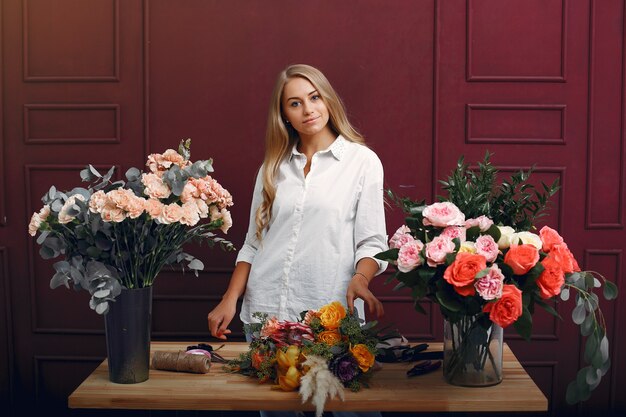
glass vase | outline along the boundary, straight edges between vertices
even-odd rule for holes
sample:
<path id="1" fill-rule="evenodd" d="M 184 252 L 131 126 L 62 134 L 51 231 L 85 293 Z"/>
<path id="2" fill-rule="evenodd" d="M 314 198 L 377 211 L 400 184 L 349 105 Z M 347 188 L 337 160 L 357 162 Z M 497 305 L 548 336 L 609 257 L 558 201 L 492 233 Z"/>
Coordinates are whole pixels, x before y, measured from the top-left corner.
<path id="1" fill-rule="evenodd" d="M 444 320 L 444 351 L 443 374 L 447 382 L 453 385 L 472 387 L 484 387 L 499 384 L 502 380 L 503 329 L 498 325 L 487 320 L 477 320 L 477 316 L 462 316 L 457 321 L 452 322 L 447 319 Z"/>

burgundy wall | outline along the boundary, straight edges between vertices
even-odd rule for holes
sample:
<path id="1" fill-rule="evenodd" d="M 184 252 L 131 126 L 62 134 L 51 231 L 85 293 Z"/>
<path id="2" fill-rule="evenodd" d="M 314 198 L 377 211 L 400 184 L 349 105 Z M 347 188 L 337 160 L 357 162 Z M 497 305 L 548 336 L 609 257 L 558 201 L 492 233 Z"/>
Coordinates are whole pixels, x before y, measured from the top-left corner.
<path id="1" fill-rule="evenodd" d="M 160 152 L 191 136 L 193 159 L 214 157 L 217 179 L 234 194 L 232 240 L 240 246 L 245 232 L 254 176 L 262 158 L 264 126 L 270 92 L 277 72 L 290 63 L 306 62 L 322 69 L 345 101 L 350 116 L 384 163 L 387 186 L 416 198 L 432 199 L 439 192 L 436 181 L 450 171 L 461 153 L 470 161 L 481 159 L 487 149 L 496 153 L 492 161 L 506 173 L 536 164 L 536 181 L 559 178 L 563 186 L 546 223 L 559 228 L 582 266 L 599 271 L 623 287 L 624 211 L 624 2 L 616 0 L 460 0 L 271 2 L 199 0 L 3 0 L 0 9 L 2 41 L 0 120 L 0 301 L 0 401 L 20 416 L 26 406 L 63 412 L 67 396 L 105 356 L 102 318 L 89 310 L 87 293 L 48 289 L 52 263 L 42 261 L 26 229 L 31 213 L 40 208 L 40 196 L 52 184 L 63 190 L 77 186 L 79 170 L 88 163 L 102 168 L 141 166 L 148 152 Z M 580 338 L 569 318 L 570 304 L 556 307 L 566 319 L 562 322 L 537 313 L 532 343 L 527 343 L 508 331 L 507 342 L 550 401 L 551 414 L 582 413 L 591 410 L 626 411 L 626 401 L 617 388 L 626 384 L 626 359 L 621 351 L 626 340 L 620 331 L 626 312 L 622 298 L 605 306 L 614 366 L 587 404 L 570 408 L 564 401 L 566 384 L 573 378 L 581 360 Z M 164 270 L 155 287 L 153 334 L 156 339 L 207 341 L 206 316 L 227 285 L 235 255 L 193 248 L 208 268 L 199 278 Z M 378 281 L 375 292 L 384 300 L 387 318 L 413 339 L 436 340 L 442 337 L 442 320 L 434 306 L 428 316 L 414 314 L 409 297 Z M 400 225 L 402 213 L 390 210 L 387 217 L 389 234 Z"/>

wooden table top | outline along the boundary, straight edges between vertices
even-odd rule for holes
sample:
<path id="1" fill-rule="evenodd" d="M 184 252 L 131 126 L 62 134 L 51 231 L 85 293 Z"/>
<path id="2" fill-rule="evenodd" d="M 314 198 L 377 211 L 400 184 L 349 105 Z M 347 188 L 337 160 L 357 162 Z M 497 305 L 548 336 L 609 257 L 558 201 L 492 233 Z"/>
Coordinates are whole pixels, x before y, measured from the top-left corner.
<path id="1" fill-rule="evenodd" d="M 259 384 L 255 379 L 241 375 L 225 372 L 220 364 L 214 363 L 209 373 L 205 374 L 180 373 L 150 369 L 149 379 L 143 383 L 133 384 L 116 384 L 109 381 L 106 359 L 68 398 L 69 408 L 185 410 L 292 410 L 314 411 L 314 407 L 309 403 L 303 405 L 297 392 L 286 392 L 271 389 L 271 384 Z M 325 411 L 380 411 L 415 412 L 462 411 L 466 412 L 485 411 L 547 411 L 548 401 L 519 363 L 509 347 L 505 343 L 503 363 L 503 382 L 495 386 L 480 388 L 470 388 L 453 386 L 445 382 L 441 369 L 425 375 L 408 378 L 405 372 L 412 367 L 412 363 L 383 364 L 383 368 L 375 373 L 370 381 L 370 387 L 355 393 L 345 389 L 345 402 L 338 399 L 327 401 Z M 234 358 L 249 347 L 247 343 L 229 342 L 219 351 L 226 359 Z M 178 351 L 196 343 L 168 342 L 152 342 L 151 351 L 161 350 Z M 442 343 L 429 343 L 429 350 L 442 350 Z"/>

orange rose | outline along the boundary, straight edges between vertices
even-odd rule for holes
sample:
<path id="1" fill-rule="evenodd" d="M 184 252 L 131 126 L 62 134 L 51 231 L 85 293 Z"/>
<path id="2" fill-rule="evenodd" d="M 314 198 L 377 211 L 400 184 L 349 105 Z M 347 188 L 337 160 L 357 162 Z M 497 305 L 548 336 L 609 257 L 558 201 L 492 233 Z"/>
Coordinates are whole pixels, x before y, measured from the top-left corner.
<path id="1" fill-rule="evenodd" d="M 474 285 L 475 277 L 480 271 L 486 268 L 486 260 L 484 256 L 465 252 L 461 252 L 457 254 L 454 262 L 444 271 L 444 278 L 448 283 L 452 285 L 457 293 L 463 296 L 470 296 L 475 294 L 475 289 Z"/>
<path id="2" fill-rule="evenodd" d="M 564 272 L 562 268 L 562 264 L 553 256 L 557 247 L 561 245 L 553 245 L 553 251 L 541 262 L 545 269 L 539 276 L 536 281 L 536 283 L 539 288 L 541 297 L 545 299 L 550 298 L 559 294 L 564 283 Z"/>
<path id="3" fill-rule="evenodd" d="M 366 372 L 369 370 L 374 363 L 375 357 L 364 344 L 358 344 L 350 348 L 350 351 L 357 362 L 361 371 Z"/>
<path id="4" fill-rule="evenodd" d="M 323 331 L 321 332 L 317 335 L 318 341 L 322 342 L 330 346 L 332 346 L 336 344 L 341 341 L 341 336 L 338 331 L 334 330 L 326 330 L 328 331 Z"/>
<path id="5" fill-rule="evenodd" d="M 558 233 L 558 232 L 548 226 L 544 226 L 540 231 L 540 236 L 542 243 L 542 250 L 545 252 L 550 252 L 553 246 L 557 244 L 561 244 L 564 242 L 562 237 Z"/>
<path id="6" fill-rule="evenodd" d="M 497 301 L 488 303 L 483 307 L 483 311 L 489 313 L 490 320 L 495 323 L 504 328 L 515 322 L 522 314 L 522 293 L 515 285 L 504 285 L 502 295 Z"/>
<path id="7" fill-rule="evenodd" d="M 565 243 L 553 245 L 549 256 L 553 258 L 560 266 L 564 273 L 571 273 L 575 271 L 581 271 L 573 255 Z"/>
<path id="8" fill-rule="evenodd" d="M 539 253 L 537 248 L 530 244 L 524 244 L 520 245 L 512 245 L 504 258 L 504 262 L 511 267 L 515 275 L 522 275 L 527 273 L 530 269 L 536 265 L 539 260 Z"/>
<path id="9" fill-rule="evenodd" d="M 324 306 L 319 309 L 319 315 L 322 326 L 326 329 L 330 330 L 334 330 L 338 328 L 341 320 L 346 317 L 346 311 L 342 304 L 337 301 L 333 301 L 333 302 Z"/>
<path id="10" fill-rule="evenodd" d="M 253 368 L 259 370 L 263 362 L 268 356 L 267 354 L 263 353 L 259 350 L 256 350 L 252 353 L 251 358 L 251 364 Z"/>

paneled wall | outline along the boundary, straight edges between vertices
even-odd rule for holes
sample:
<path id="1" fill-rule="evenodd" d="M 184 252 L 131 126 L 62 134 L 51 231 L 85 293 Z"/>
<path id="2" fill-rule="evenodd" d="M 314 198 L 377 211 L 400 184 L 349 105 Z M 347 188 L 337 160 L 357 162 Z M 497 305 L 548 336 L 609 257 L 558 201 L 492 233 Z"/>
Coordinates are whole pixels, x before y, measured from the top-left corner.
<path id="1" fill-rule="evenodd" d="M 277 0 L 271 2 L 200 0 L 2 0 L 0 14 L 2 66 L 0 72 L 0 296 L 5 303 L 0 313 L 0 398 L 8 411 L 20 416 L 27 409 L 65 414 L 66 397 L 105 356 L 102 318 L 88 308 L 88 293 L 49 288 L 53 262 L 41 260 L 36 242 L 25 233 L 30 215 L 41 207 L 40 197 L 52 185 L 65 190 L 79 185 L 78 172 L 88 163 L 104 170 L 116 165 L 118 176 L 132 166 L 141 167 L 148 153 L 176 147 L 180 139 L 192 137 L 192 159 L 214 157 L 215 177 L 234 195 L 233 227 L 227 236 L 240 247 L 247 227 L 253 181 L 263 155 L 263 136 L 269 96 L 277 73 L 288 64 L 302 62 L 319 67 L 328 77 L 346 104 L 350 118 L 383 161 L 387 186 L 412 197 L 432 201 L 440 191 L 436 182 L 451 170 L 462 153 L 468 161 L 481 160 L 486 150 L 496 153 L 492 159 L 504 175 L 535 166 L 534 182 L 559 180 L 562 186 L 545 223 L 560 230 L 580 263 L 623 285 L 624 228 L 624 0 L 361 0 L 301 2 Z M 603 305 L 609 327 L 613 367 L 589 402 L 576 408 L 565 405 L 565 388 L 582 362 L 581 340 L 569 317 L 572 304 L 557 304 L 564 322 L 540 312 L 534 316 L 534 333 L 530 344 L 507 330 L 506 341 L 551 402 L 549 414 L 560 415 L 593 411 L 626 412 L 626 401 L 617 388 L 625 384 L 626 360 L 620 352 L 626 341 L 619 330 L 626 316 L 623 300 Z M 164 340 L 210 341 L 205 316 L 218 301 L 227 285 L 236 255 L 192 247 L 207 267 L 200 277 L 167 270 L 158 277 L 154 295 L 153 337 Z M 396 292 L 380 278 L 374 290 L 385 303 L 386 319 L 412 340 L 440 340 L 443 324 L 437 306 L 424 302 L 428 315 L 416 314 L 406 293 Z M 389 235 L 402 223 L 402 212 L 390 208 L 386 217 Z M 236 320 L 234 338 L 242 338 L 240 323 Z"/>

